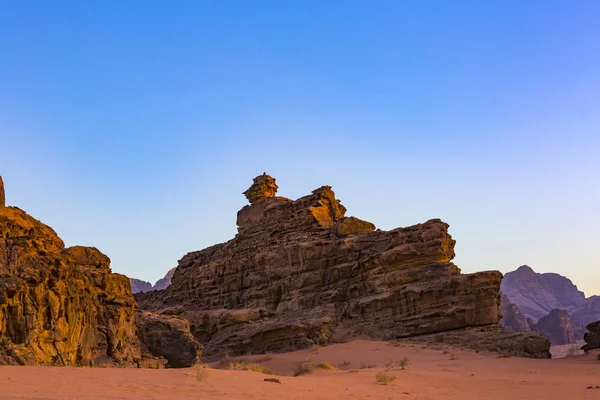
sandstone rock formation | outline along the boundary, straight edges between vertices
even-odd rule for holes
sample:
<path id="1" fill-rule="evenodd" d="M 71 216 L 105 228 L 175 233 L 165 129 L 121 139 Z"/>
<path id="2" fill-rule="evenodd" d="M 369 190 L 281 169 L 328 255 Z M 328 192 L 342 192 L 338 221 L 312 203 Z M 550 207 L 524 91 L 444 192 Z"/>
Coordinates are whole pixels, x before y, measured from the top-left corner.
<path id="1" fill-rule="evenodd" d="M 132 293 L 148 292 L 154 290 L 162 290 L 169 286 L 171 282 L 176 267 L 168 271 L 167 274 L 153 285 L 149 282 L 133 278 L 129 278 L 131 285 Z"/>
<path id="2" fill-rule="evenodd" d="M 175 271 L 171 285 L 166 290 L 135 294 L 141 308 L 161 313 L 180 314 L 191 321 L 193 334 L 204 346 L 204 355 L 208 360 L 215 359 L 227 352 L 232 355 L 290 350 L 337 340 L 352 332 L 359 332 L 375 338 L 400 338 L 479 326 L 498 328 L 501 274 L 497 271 L 463 274 L 452 262 L 455 242 L 448 233 L 448 225 L 437 219 L 409 227 L 388 231 L 374 230 L 374 225 L 345 215 L 346 210 L 327 185 L 295 201 L 275 196 L 277 187 L 273 178 L 263 175 L 254 179 L 253 185 L 245 193 L 251 204 L 242 208 L 237 215 L 238 233 L 233 240 L 184 255 Z"/>
<path id="3" fill-rule="evenodd" d="M 538 332 L 551 341 L 552 345 L 559 345 L 575 343 L 575 333 L 571 319 L 567 311 L 556 309 L 551 311 L 548 315 L 540 319 L 535 326 L 535 331 Z"/>
<path id="4" fill-rule="evenodd" d="M 151 354 L 163 357 L 167 360 L 169 366 L 176 368 L 187 367 L 192 366 L 201 359 L 201 347 L 190 332 L 190 325 L 189 321 L 175 316 L 159 315 L 149 312 L 139 310 L 136 314 L 136 321 L 142 342 L 148 349 Z"/>
<path id="5" fill-rule="evenodd" d="M 533 322 L 522 314 L 519 308 L 509 300 L 506 296 L 502 295 L 501 298 L 500 311 L 503 316 L 499 323 L 504 332 L 531 332 L 532 328 Z"/>
<path id="6" fill-rule="evenodd" d="M 600 349 L 600 321 L 596 321 L 587 325 L 586 328 L 589 332 L 585 334 L 584 339 L 586 343 L 582 348 L 586 353 L 591 350 Z"/>
<path id="7" fill-rule="evenodd" d="M 52 229 L 15 207 L 0 207 L 0 364 L 46 365 L 162 367 L 165 363 L 163 359 L 144 351 L 138 332 L 140 323 L 136 324 L 135 317 L 136 304 L 131 292 L 128 279 L 123 275 L 111 273 L 109 258 L 94 248 L 77 246 L 68 248 Z"/>
<path id="8" fill-rule="evenodd" d="M 592 296 L 585 299 L 585 303 L 570 312 L 575 331 L 575 335 L 576 339 L 581 339 L 586 332 L 587 325 L 593 322 L 600 320 L 600 296 Z"/>

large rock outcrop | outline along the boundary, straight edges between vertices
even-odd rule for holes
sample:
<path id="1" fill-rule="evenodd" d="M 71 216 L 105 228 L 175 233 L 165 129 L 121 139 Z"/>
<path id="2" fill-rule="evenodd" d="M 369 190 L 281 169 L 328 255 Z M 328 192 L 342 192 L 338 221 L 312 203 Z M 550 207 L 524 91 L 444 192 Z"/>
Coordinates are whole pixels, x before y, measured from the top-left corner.
<path id="1" fill-rule="evenodd" d="M 78 246 L 66 248 L 63 242 L 53 230 L 16 207 L 0 207 L 0 364 L 42 365 L 162 367 L 166 362 L 158 350 L 154 356 L 140 340 L 138 331 L 145 321 L 135 321 L 136 303 L 132 295 L 128 277 L 110 272 L 110 259 L 95 248 Z"/>
<path id="2" fill-rule="evenodd" d="M 500 310 L 502 315 L 502 318 L 499 323 L 504 332 L 531 332 L 533 323 L 530 319 L 526 318 L 521 312 L 517 305 L 513 304 L 506 296 L 502 295 L 501 298 Z"/>
<path id="3" fill-rule="evenodd" d="M 556 309 L 551 311 L 548 315 L 541 318 L 535 325 L 534 330 L 550 340 L 553 345 L 561 345 L 575 343 L 575 332 L 568 311 Z"/>
<path id="4" fill-rule="evenodd" d="M 586 344 L 582 348 L 586 353 L 591 350 L 600 349 L 600 321 L 596 321 L 587 325 L 586 328 L 589 332 L 585 333 L 584 338 Z"/>
<path id="5" fill-rule="evenodd" d="M 169 366 L 176 368 L 188 367 L 192 366 L 201 359 L 201 354 L 202 348 L 190 332 L 190 322 L 177 316 L 159 315 L 145 311 L 138 311 L 136 314 L 136 324 L 138 328 L 142 342 L 148 349 L 151 354 L 165 358 Z"/>
<path id="6" fill-rule="evenodd" d="M 449 234 L 447 224 L 437 219 L 409 227 L 387 231 L 375 230 L 373 224 L 345 215 L 346 210 L 327 185 L 295 201 L 275 195 L 277 187 L 273 178 L 263 175 L 254 179 L 252 187 L 245 193 L 251 204 L 241 209 L 237 215 L 238 233 L 234 239 L 184 256 L 175 271 L 171 285 L 166 290 L 135 294 L 142 309 L 181 315 L 190 320 L 195 337 L 204 344 L 204 355 L 209 361 L 227 352 L 231 355 L 295 349 L 328 342 L 347 333 L 358 332 L 377 338 L 401 338 L 477 326 L 496 326 L 500 318 L 499 310 L 501 274 L 497 271 L 463 274 L 452 262 L 455 242 Z"/>

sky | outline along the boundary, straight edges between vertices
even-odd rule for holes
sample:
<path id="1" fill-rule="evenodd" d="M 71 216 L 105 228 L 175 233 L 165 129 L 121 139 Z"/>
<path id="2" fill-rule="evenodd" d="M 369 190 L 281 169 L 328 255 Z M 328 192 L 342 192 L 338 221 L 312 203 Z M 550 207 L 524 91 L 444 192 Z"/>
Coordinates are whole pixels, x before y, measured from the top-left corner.
<path id="1" fill-rule="evenodd" d="M 485 270 L 511 271 L 526 263 L 538 272 L 556 272 L 571 278 L 587 295 L 600 294 L 600 262 L 597 255 L 600 220 L 600 7 L 598 0 L 459 1 L 156 1 L 52 1 L 0 0 L 0 172 L 6 185 L 7 201 L 53 227 L 67 244 L 95 246 L 111 258 L 113 271 L 150 281 L 160 279 L 183 255 L 230 239 L 236 234 L 236 212 L 247 203 L 243 195 L 255 176 L 266 172 L 276 178 L 281 196 L 298 198 L 321 186 L 330 184 L 351 215 L 373 222 L 380 229 L 391 229 L 440 218 L 450 224 L 450 232 L 457 241 L 455 263 L 467 273 Z"/>

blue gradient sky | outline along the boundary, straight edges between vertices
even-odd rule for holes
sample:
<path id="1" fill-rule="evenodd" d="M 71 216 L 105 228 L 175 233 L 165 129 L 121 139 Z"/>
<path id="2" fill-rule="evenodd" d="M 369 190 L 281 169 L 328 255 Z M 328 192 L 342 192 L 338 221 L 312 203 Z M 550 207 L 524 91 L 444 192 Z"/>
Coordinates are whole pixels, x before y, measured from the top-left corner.
<path id="1" fill-rule="evenodd" d="M 242 194 L 255 176 L 265 171 L 277 178 L 281 195 L 295 199 L 326 183 L 332 186 L 349 212 L 386 230 L 438 217 L 448 222 L 457 244 L 455 262 L 466 272 L 495 269 L 506 272 L 526 263 L 538 271 L 553 271 L 569 276 L 587 295 L 600 294 L 600 266 L 597 255 L 600 217 L 600 1 L 252 1 L 0 1 L 0 174 L 4 175 L 8 203 L 17 205 L 54 228 L 68 244 L 94 245 L 111 257 L 114 271 L 152 281 L 159 278 L 185 254 L 231 238 L 236 233 L 235 214 L 246 202 Z"/>

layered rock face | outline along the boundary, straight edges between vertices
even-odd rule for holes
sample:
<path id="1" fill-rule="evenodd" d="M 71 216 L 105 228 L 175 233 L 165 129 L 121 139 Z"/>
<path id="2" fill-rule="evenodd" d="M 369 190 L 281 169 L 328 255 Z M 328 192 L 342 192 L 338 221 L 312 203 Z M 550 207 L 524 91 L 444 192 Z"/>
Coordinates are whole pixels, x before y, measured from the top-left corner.
<path id="1" fill-rule="evenodd" d="M 132 295 L 128 278 L 123 275 L 111 273 L 109 258 L 94 248 L 77 246 L 68 248 L 52 229 L 15 207 L 0 207 L 0 364 L 43 365 L 162 367 L 167 361 L 146 351 L 137 331 L 144 321 L 135 322 L 135 310 L 137 306 Z"/>
<path id="2" fill-rule="evenodd" d="M 560 345 L 574 343 L 575 341 L 575 331 L 569 315 L 567 311 L 555 309 L 551 311 L 548 315 L 541 318 L 535 326 L 535 330 L 551 341 L 552 345 Z"/>
<path id="3" fill-rule="evenodd" d="M 586 343 L 582 348 L 585 352 L 596 349 L 600 349 L 600 321 L 596 321 L 587 325 L 586 328 L 589 332 L 585 333 L 584 339 Z"/>
<path id="4" fill-rule="evenodd" d="M 164 290 L 137 294 L 136 298 L 142 308 L 163 313 L 180 314 L 191 321 L 193 334 L 204 344 L 204 355 L 209 361 L 227 352 L 231 355 L 289 350 L 329 342 L 351 331 L 364 333 L 376 338 L 406 337 L 475 326 L 496 326 L 500 318 L 499 310 L 501 273 L 494 271 L 463 275 L 453 262 L 455 242 L 448 233 L 448 225 L 438 220 L 390 231 L 375 230 L 374 224 L 352 217 L 345 217 L 346 210 L 327 185 L 295 201 L 275 195 L 277 187 L 273 178 L 263 175 L 256 178 L 251 188 L 245 193 L 251 204 L 241 209 L 237 215 L 238 233 L 233 240 L 185 255 L 180 261 L 170 286 Z"/>
<path id="5" fill-rule="evenodd" d="M 519 308 L 509 300 L 506 296 L 502 295 L 501 298 L 500 310 L 503 317 L 499 322 L 504 332 L 531 332 L 532 330 L 533 322 L 522 314 Z"/>

